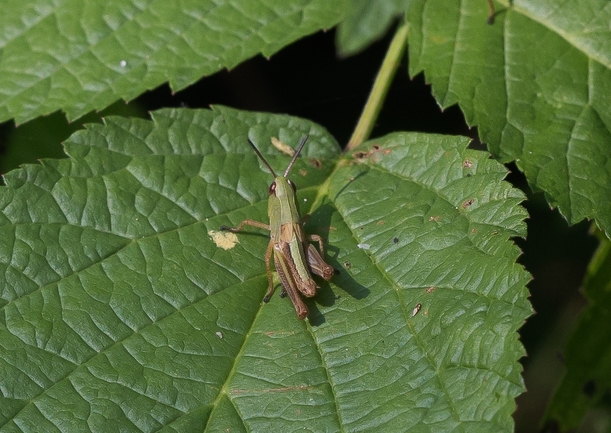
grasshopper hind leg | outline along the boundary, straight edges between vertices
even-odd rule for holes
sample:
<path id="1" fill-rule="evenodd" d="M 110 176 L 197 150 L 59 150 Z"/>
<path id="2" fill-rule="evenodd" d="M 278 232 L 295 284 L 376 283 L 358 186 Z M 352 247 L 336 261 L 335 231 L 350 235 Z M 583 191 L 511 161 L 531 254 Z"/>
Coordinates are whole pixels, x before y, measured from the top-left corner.
<path id="1" fill-rule="evenodd" d="M 295 289 L 293 280 L 288 281 L 293 277 L 291 275 L 287 275 L 284 271 L 276 256 L 275 255 L 274 260 L 277 272 L 281 281 L 283 289 L 280 296 L 283 297 L 288 296 L 292 302 L 295 309 L 299 318 L 303 320 L 308 315 L 309 311 L 307 307 L 301 298 L 299 292 Z"/>

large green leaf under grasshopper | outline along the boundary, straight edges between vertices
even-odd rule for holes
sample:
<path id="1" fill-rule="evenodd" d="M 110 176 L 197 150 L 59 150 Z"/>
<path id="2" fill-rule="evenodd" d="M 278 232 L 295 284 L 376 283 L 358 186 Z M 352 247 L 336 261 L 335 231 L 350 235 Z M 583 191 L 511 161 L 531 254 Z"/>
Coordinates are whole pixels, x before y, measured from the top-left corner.
<path id="1" fill-rule="evenodd" d="M 265 256 L 266 270 L 269 282 L 269 289 L 263 301 L 268 302 L 274 291 L 274 286 L 271 268 L 271 257 L 273 253 L 275 267 L 280 279 L 283 288 L 281 296 L 289 296 L 300 319 L 304 319 L 308 314 L 308 310 L 299 293 L 307 297 L 314 296 L 318 287 L 311 275 L 313 273 L 328 281 L 334 275 L 334 269 L 324 261 L 324 245 L 322 239 L 317 235 L 306 236 L 303 230 L 303 222 L 298 209 L 295 193 L 296 188 L 293 182 L 287 177 L 293 165 L 307 141 L 308 135 L 302 141 L 282 176 L 277 175 L 250 139 L 248 141 L 258 156 L 267 167 L 274 178 L 269 188 L 268 214 L 269 218 L 269 225 L 261 222 L 247 219 L 234 228 L 224 226 L 220 229 L 239 233 L 245 224 L 270 231 L 270 239 Z M 320 252 L 312 245 L 309 241 L 318 242 Z"/>

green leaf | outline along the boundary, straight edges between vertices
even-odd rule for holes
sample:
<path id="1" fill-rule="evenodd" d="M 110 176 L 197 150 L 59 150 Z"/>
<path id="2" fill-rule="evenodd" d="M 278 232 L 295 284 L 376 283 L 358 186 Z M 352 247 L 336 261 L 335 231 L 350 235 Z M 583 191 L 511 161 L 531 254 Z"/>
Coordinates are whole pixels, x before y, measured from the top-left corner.
<path id="1" fill-rule="evenodd" d="M 339 23 L 337 31 L 336 43 L 338 52 L 340 56 L 345 57 L 356 54 L 384 35 L 395 19 L 404 15 L 411 0 L 381 0 L 377 1 L 363 0 L 350 0 L 350 5 L 348 9 L 348 14 L 344 20 Z"/>
<path id="2" fill-rule="evenodd" d="M 584 284 L 584 289 L 589 305 L 581 315 L 579 322 L 568 343 L 564 357 L 567 371 L 549 406 L 545 417 L 547 423 L 554 423 L 564 432 L 578 427 L 588 409 L 596 405 L 608 393 L 611 386 L 611 348 L 609 338 L 611 334 L 611 324 L 609 320 L 611 313 L 611 242 L 599 233 L 601 243 L 589 266 Z"/>
<path id="3" fill-rule="evenodd" d="M 203 77 L 225 68 L 230 68 L 259 53 L 270 56 L 288 44 L 318 30 L 330 28 L 343 18 L 345 1 L 305 0 L 266 1 L 262 0 L 237 0 L 230 2 L 218 2 L 207 0 L 129 2 L 113 0 L 103 2 L 75 0 L 56 2 L 48 0 L 8 0 L 3 2 L 0 26 L 0 122 L 14 117 L 18 123 L 62 109 L 71 121 L 92 110 L 102 109 L 119 99 L 129 100 L 168 81 L 173 91 L 182 89 Z"/>
<path id="4" fill-rule="evenodd" d="M 433 84 L 433 93 L 443 108 L 458 102 L 469 124 L 478 126 L 480 136 L 488 145 L 494 156 L 505 162 L 515 160 L 534 190 L 544 191 L 550 204 L 558 209 L 571 224 L 586 218 L 594 219 L 607 235 L 611 234 L 611 176 L 611 90 L 611 11 L 606 0 L 513 1 L 511 6 L 499 9 L 493 25 L 486 25 L 487 5 L 482 0 L 446 1 L 413 2 L 408 14 L 410 25 L 410 71 L 413 75 L 424 69 L 428 81 Z"/>
<path id="5" fill-rule="evenodd" d="M 72 136 L 65 146 L 70 160 L 49 160 L 8 173 L 0 193 L 2 295 L 0 333 L 0 425 L 4 431 L 190 431 L 290 431 L 307 428 L 313 431 L 512 431 L 514 398 L 524 390 L 518 360 L 525 353 L 516 332 L 531 311 L 525 286 L 530 277 L 515 261 L 520 251 L 509 238 L 525 235 L 523 195 L 503 180 L 507 170 L 483 152 L 468 150 L 466 138 L 399 133 L 365 143 L 354 156 L 340 157 L 337 143 L 323 128 L 303 119 L 216 107 L 212 110 L 163 110 L 152 113 L 153 121 L 111 117 Z M 327 260 L 340 272 L 307 302 L 311 312 L 307 321 L 299 321 L 289 300 L 274 295 L 268 304 L 261 303 L 267 288 L 264 255 L 269 236 L 254 229 L 237 235 L 238 243 L 225 249 L 216 246 L 209 233 L 247 218 L 265 221 L 270 175 L 245 142 L 250 137 L 278 172 L 286 166 L 289 158 L 270 145 L 272 136 L 294 147 L 306 133 L 311 138 L 292 171 L 303 213 L 312 213 L 305 230 L 327 238 Z"/>

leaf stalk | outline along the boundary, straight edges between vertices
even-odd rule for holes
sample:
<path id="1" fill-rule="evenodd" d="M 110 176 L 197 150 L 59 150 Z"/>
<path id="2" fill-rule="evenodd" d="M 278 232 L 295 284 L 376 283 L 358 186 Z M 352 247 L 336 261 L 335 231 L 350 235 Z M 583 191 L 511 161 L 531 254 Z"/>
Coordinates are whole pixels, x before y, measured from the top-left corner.
<path id="1" fill-rule="evenodd" d="M 353 133 L 346 147 L 346 151 L 352 150 L 368 138 L 376 121 L 389 88 L 407 44 L 407 38 L 408 26 L 405 22 L 397 30 L 393 38 L 376 78 L 372 89 Z"/>

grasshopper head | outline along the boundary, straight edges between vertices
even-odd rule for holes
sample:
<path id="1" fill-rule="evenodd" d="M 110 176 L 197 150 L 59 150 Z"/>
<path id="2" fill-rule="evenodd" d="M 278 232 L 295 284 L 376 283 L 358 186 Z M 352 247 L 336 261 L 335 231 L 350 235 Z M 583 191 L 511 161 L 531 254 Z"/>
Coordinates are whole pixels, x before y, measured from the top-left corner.
<path id="1" fill-rule="evenodd" d="M 309 136 L 307 134 L 302 140 L 297 150 L 294 154 L 283 175 L 284 176 L 277 176 L 273 169 L 250 139 L 248 138 L 249 143 L 257 155 L 264 163 L 274 177 L 274 180 L 269 188 L 269 194 L 274 195 L 279 198 L 285 197 L 290 194 L 294 195 L 296 188 L 293 182 L 287 177 L 291 169 L 304 146 Z"/>
<path id="2" fill-rule="evenodd" d="M 277 197 L 281 199 L 282 198 L 295 194 L 296 188 L 295 184 L 289 179 L 285 177 L 276 177 L 272 183 L 269 188 L 269 194 Z"/>

